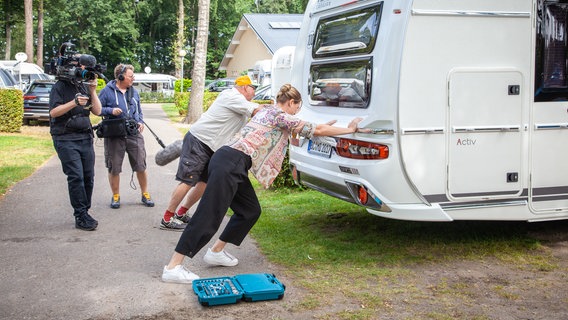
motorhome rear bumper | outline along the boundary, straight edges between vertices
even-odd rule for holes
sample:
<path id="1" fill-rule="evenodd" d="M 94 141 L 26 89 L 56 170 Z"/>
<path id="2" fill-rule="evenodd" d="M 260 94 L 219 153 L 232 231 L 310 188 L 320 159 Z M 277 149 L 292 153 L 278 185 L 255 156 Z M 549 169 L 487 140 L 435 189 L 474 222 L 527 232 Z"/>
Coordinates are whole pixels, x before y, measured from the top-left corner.
<path id="1" fill-rule="evenodd" d="M 317 176 L 306 171 L 292 163 L 290 166 L 294 179 L 297 183 L 333 197 L 362 206 L 370 213 L 379 216 L 392 219 L 422 221 L 450 221 L 454 220 L 437 204 L 411 203 L 391 203 L 387 204 L 381 200 L 381 196 L 372 191 L 373 189 L 367 186 L 364 181 L 357 181 L 346 179 L 338 180 L 337 175 L 329 176 L 319 171 Z M 362 204 L 359 200 L 357 191 L 360 187 L 364 188 L 369 194 L 369 200 L 366 204 Z"/>
<path id="2" fill-rule="evenodd" d="M 358 188 L 363 188 L 368 191 L 368 187 L 360 183 L 353 181 L 345 181 L 345 184 L 341 185 L 330 182 L 316 177 L 306 173 L 303 173 L 294 175 L 298 178 L 297 183 L 302 184 L 318 191 L 345 201 L 357 204 L 365 207 L 371 209 L 383 212 L 391 212 L 391 209 L 381 200 L 378 197 L 371 193 L 368 194 L 371 196 L 365 204 L 361 203 L 358 196 Z M 296 170 L 295 169 L 292 165 L 292 170 Z"/>

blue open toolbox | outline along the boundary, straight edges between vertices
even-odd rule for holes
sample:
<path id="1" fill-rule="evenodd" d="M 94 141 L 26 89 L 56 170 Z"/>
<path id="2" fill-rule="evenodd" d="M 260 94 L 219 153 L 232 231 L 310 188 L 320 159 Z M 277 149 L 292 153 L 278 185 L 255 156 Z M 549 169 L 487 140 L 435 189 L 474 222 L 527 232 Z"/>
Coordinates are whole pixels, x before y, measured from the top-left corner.
<path id="1" fill-rule="evenodd" d="M 280 282 L 274 274 L 261 273 L 255 274 L 243 274 L 232 277 L 223 277 L 207 278 L 194 280 L 192 284 L 194 292 L 198 296 L 198 300 L 202 305 L 207 306 L 230 304 L 238 303 L 238 300 L 243 300 L 249 302 L 257 301 L 282 299 L 285 291 L 285 285 Z"/>

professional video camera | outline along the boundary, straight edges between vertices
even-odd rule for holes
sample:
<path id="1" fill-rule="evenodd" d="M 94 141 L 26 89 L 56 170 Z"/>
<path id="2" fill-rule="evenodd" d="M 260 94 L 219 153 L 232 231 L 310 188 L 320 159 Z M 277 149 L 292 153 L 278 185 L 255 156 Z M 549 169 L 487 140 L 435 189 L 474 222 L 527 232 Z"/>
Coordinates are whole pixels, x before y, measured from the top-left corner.
<path id="1" fill-rule="evenodd" d="M 69 42 L 64 42 L 59 49 L 59 56 L 51 61 L 49 65 L 46 65 L 46 73 L 54 75 L 60 80 L 68 80 L 74 82 L 90 81 L 96 78 L 96 75 L 106 80 L 106 78 L 103 74 L 106 70 L 106 66 L 98 64 L 94 56 L 86 54 L 81 54 L 77 52 L 73 43 Z"/>

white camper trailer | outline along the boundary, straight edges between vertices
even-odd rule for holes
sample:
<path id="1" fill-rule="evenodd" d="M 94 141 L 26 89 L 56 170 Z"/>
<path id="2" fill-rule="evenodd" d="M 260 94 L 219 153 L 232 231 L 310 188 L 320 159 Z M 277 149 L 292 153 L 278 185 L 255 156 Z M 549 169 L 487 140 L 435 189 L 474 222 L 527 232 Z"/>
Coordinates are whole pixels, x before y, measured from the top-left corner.
<path id="1" fill-rule="evenodd" d="M 389 218 L 421 221 L 496 220 L 542 221 L 568 218 L 568 72 L 567 68 L 568 3 L 555 0 L 383 0 L 311 0 L 307 7 L 295 53 L 291 83 L 300 89 L 304 100 L 300 118 L 320 123 L 336 119 L 343 127 L 356 116 L 365 118 L 361 125 L 374 131 L 317 140 L 293 142 L 290 151 L 292 172 L 297 182 L 338 198 L 364 206 L 370 213 Z"/>

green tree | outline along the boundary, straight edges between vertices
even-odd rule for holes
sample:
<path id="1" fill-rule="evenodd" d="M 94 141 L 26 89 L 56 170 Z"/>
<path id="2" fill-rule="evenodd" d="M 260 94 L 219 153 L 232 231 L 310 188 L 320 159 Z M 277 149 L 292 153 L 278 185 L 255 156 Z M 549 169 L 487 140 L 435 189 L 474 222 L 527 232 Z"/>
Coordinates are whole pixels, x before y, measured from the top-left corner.
<path id="1" fill-rule="evenodd" d="M 49 39 L 45 39 L 46 53 L 52 57 L 56 56 L 59 46 L 66 41 L 71 41 L 76 45 L 79 52 L 93 54 L 100 62 L 108 64 L 110 69 L 119 62 L 131 63 L 138 69 L 139 63 L 135 53 L 139 34 L 135 21 L 135 10 L 131 3 L 119 1 L 93 0 L 89 1 L 69 0 L 53 0 L 50 5 L 48 14 L 45 19 L 45 33 L 50 35 Z"/>
<path id="2" fill-rule="evenodd" d="M 149 66 L 153 72 L 160 73 L 173 74 L 175 67 L 175 59 L 176 55 L 172 55 L 177 32 L 177 10 L 178 0 L 157 0 L 153 1 L 140 1 L 137 7 L 137 23 L 140 35 L 139 41 L 135 44 L 137 49 L 135 54 L 139 60 L 142 67 Z"/>
<path id="3" fill-rule="evenodd" d="M 2 24 L 4 33 L 4 37 L 1 37 L 0 44 L 0 52 L 4 52 L 4 59 L 7 60 L 13 59 L 16 52 L 24 51 L 24 13 L 24 5 L 23 1 L 17 0 L 2 0 L 2 6 L 0 6 L 0 17 Z"/>

